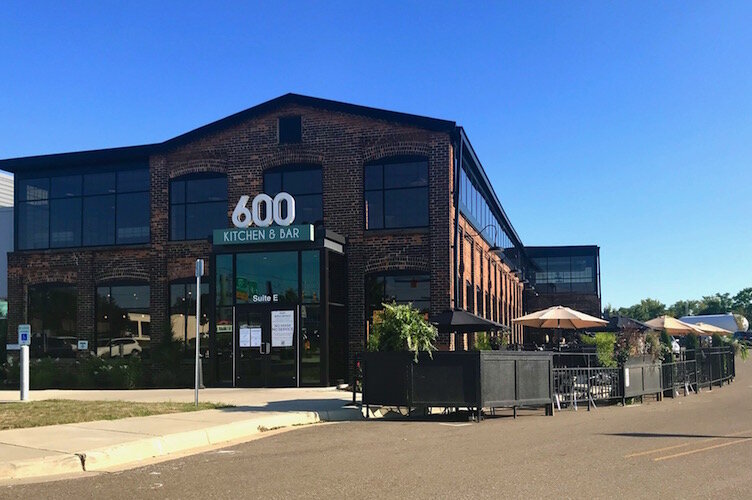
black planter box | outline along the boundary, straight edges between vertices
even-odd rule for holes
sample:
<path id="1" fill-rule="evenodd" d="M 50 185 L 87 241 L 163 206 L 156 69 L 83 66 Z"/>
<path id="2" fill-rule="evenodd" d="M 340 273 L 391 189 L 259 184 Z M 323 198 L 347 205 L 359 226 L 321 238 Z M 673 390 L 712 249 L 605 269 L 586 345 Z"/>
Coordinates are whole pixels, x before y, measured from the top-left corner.
<path id="1" fill-rule="evenodd" d="M 492 351 L 452 352 L 439 351 L 431 354 L 420 353 L 417 364 L 412 353 L 404 352 L 369 352 L 362 357 L 363 375 L 363 404 L 370 406 L 384 406 L 405 407 L 424 406 L 470 408 L 476 409 L 501 407 L 542 406 L 553 408 L 553 366 L 551 353 L 535 352 Z"/>

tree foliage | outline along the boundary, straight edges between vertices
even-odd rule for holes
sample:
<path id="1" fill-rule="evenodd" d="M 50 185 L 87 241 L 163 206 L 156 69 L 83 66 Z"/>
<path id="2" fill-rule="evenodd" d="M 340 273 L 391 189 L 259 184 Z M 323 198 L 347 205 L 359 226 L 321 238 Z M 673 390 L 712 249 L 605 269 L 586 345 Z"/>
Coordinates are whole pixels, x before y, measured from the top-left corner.
<path id="1" fill-rule="evenodd" d="M 604 317 L 610 317 L 618 315 L 629 317 L 641 321 L 646 321 L 665 314 L 678 318 L 687 315 L 700 315 L 732 313 L 743 316 L 752 322 L 752 287 L 746 287 L 733 296 L 729 293 L 717 293 L 705 296 L 698 300 L 692 299 L 680 300 L 667 307 L 658 300 L 650 298 L 643 299 L 637 304 L 627 307 L 614 308 L 610 303 L 604 307 Z M 741 323 L 737 317 L 737 324 Z"/>
<path id="2" fill-rule="evenodd" d="M 617 362 L 614 356 L 614 349 L 616 342 L 616 335 L 609 332 L 599 332 L 592 336 L 585 334 L 580 335 L 583 344 L 596 347 L 596 357 L 600 366 L 607 367 L 613 367 L 617 366 Z"/>

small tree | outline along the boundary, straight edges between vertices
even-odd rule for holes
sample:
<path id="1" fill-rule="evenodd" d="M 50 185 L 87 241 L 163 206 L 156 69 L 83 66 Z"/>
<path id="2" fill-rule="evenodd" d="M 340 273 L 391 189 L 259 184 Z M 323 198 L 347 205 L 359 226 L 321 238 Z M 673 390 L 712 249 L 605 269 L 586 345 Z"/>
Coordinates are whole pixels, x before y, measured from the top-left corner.
<path id="1" fill-rule="evenodd" d="M 427 322 L 418 310 L 409 305 L 400 305 L 393 304 L 383 304 L 384 310 L 380 322 L 374 325 L 373 340 L 369 339 L 369 349 L 383 351 L 409 351 L 414 353 L 414 361 L 418 362 L 418 352 L 428 352 L 432 358 L 431 352 L 436 350 L 434 344 L 437 334 L 436 328 Z"/>
<path id="2" fill-rule="evenodd" d="M 648 353 L 652 355 L 653 361 L 657 360 L 661 358 L 661 346 L 659 338 L 656 333 L 651 331 L 647 334 L 645 339 Z"/>
<path id="3" fill-rule="evenodd" d="M 695 350 L 699 348 L 699 339 L 696 333 L 689 333 L 685 338 L 685 346 L 687 350 Z"/>
<path id="4" fill-rule="evenodd" d="M 489 335 L 485 332 L 478 332 L 475 337 L 474 350 L 480 351 L 483 350 L 492 350 L 492 347 Z"/>
<path id="5" fill-rule="evenodd" d="M 617 364 L 614 358 L 614 349 L 616 342 L 616 337 L 613 333 L 605 332 L 598 332 L 592 337 L 583 333 L 580 337 L 583 343 L 590 346 L 595 346 L 596 350 L 596 355 L 599 365 L 605 367 L 615 367 Z"/>

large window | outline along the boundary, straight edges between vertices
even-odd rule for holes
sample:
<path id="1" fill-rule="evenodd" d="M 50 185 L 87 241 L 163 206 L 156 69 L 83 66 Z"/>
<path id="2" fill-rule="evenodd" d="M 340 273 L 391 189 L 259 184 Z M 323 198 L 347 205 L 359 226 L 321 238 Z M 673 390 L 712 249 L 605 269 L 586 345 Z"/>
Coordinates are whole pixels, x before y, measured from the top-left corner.
<path id="1" fill-rule="evenodd" d="M 272 197 L 281 192 L 286 192 L 292 195 L 295 199 L 296 216 L 294 222 L 296 224 L 311 224 L 323 221 L 322 184 L 321 167 L 314 165 L 289 165 L 283 167 L 275 168 L 264 172 L 264 192 Z M 284 205 L 282 217 L 286 216 L 287 207 Z"/>
<path id="2" fill-rule="evenodd" d="M 535 266 L 534 281 L 536 288 L 545 293 L 564 293 L 568 292 L 583 293 L 597 293 L 596 270 L 596 258 L 592 255 L 569 256 L 534 257 L 532 260 Z"/>
<path id="3" fill-rule="evenodd" d="M 270 296 L 272 302 L 289 303 L 293 304 L 298 302 L 298 252 L 260 252 L 256 253 L 237 254 L 236 259 L 236 303 L 258 303 L 261 296 Z"/>
<path id="4" fill-rule="evenodd" d="M 76 317 L 77 307 L 77 292 L 75 286 L 58 284 L 46 284 L 28 287 L 28 321 L 31 326 L 32 337 L 31 354 L 35 357 L 45 356 L 58 357 L 74 357 L 77 347 L 78 338 Z"/>
<path id="5" fill-rule="evenodd" d="M 170 240 L 192 240 L 208 238 L 214 229 L 226 228 L 228 224 L 227 181 L 226 176 L 221 174 L 193 174 L 193 175 L 170 180 Z"/>
<path id="6" fill-rule="evenodd" d="M 196 282 L 170 283 L 170 320 L 173 339 L 182 343 L 186 352 L 191 353 L 195 351 L 196 323 Z M 199 326 L 202 339 L 200 347 L 207 352 L 209 347 L 207 340 L 209 329 L 209 318 L 208 313 L 210 305 L 209 288 L 209 283 L 202 283 L 200 288 L 201 298 L 201 310 Z"/>
<path id="7" fill-rule="evenodd" d="M 388 274 L 370 275 L 366 276 L 367 312 L 369 319 L 373 319 L 374 313 L 383 310 L 382 303 L 410 304 L 421 312 L 428 312 L 430 307 L 430 275 L 422 273 L 399 273 L 397 274 Z"/>
<path id="8" fill-rule="evenodd" d="M 147 168 L 47 177 L 29 179 L 19 179 L 16 184 L 17 230 L 17 246 L 18 250 L 144 243 L 149 242 L 149 172 Z"/>
<path id="9" fill-rule="evenodd" d="M 97 287 L 96 307 L 97 329 L 96 355 L 100 357 L 117 357 L 138 356 L 148 348 L 150 340 L 150 315 L 149 311 L 150 295 L 150 285 L 138 284 L 117 284 Z"/>
<path id="10" fill-rule="evenodd" d="M 364 169 L 365 209 L 365 219 L 366 229 L 386 229 L 427 227 L 429 223 L 428 208 L 429 203 L 428 172 L 428 162 L 424 159 L 410 158 L 408 159 L 397 159 L 366 165 Z"/>
<path id="11" fill-rule="evenodd" d="M 473 175 L 467 172 L 468 167 L 463 161 L 463 166 L 460 170 L 459 189 L 459 204 L 461 212 L 473 225 L 482 237 L 491 245 L 497 245 L 505 249 L 509 249 L 506 253 L 510 260 L 516 260 L 516 252 L 510 250 L 514 247 L 513 240 L 499 220 L 492 209 L 493 203 L 488 203 L 487 196 L 481 187 L 481 183 L 477 181 Z"/>

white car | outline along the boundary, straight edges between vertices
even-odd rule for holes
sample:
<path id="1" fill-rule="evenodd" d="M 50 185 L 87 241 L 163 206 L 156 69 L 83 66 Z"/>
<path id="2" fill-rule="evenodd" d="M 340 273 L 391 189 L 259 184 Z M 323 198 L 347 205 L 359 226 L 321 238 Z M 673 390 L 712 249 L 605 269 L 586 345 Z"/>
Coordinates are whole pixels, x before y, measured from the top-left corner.
<path id="1" fill-rule="evenodd" d="M 142 348 L 134 338 L 116 338 L 106 342 L 102 345 L 98 346 L 96 355 L 99 357 L 117 357 L 138 356 L 142 353 Z"/>

